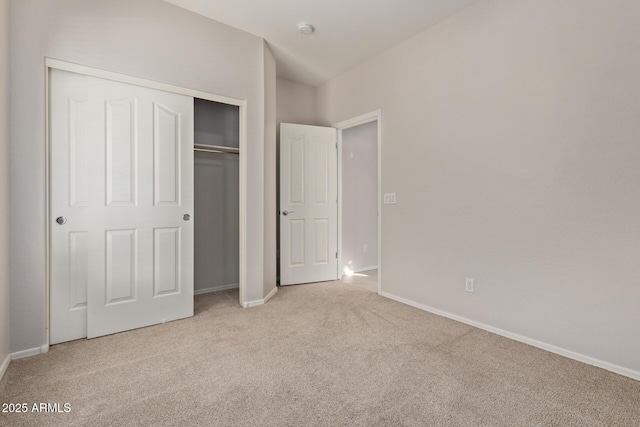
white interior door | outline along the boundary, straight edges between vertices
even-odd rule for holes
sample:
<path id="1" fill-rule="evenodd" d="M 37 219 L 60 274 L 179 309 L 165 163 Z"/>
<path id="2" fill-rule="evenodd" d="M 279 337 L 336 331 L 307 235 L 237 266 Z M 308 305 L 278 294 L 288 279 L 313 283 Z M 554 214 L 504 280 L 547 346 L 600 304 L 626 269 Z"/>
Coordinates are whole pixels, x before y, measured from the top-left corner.
<path id="1" fill-rule="evenodd" d="M 51 252 L 51 344 L 85 336 L 90 338 L 181 318 L 193 315 L 193 219 L 184 215 L 193 215 L 193 98 L 122 83 L 53 70 L 51 78 L 51 196 L 52 231 Z M 58 224 L 55 219 L 66 215 L 65 224 Z"/>
<path id="2" fill-rule="evenodd" d="M 337 279 L 337 130 L 332 128 L 281 123 L 280 150 L 280 285 L 299 284 Z"/>

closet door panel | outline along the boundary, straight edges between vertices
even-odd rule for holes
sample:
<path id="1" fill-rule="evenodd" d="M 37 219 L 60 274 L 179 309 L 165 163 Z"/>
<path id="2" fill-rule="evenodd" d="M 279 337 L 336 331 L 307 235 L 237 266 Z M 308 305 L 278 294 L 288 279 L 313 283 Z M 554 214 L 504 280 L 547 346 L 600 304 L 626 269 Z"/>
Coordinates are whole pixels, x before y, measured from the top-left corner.
<path id="1" fill-rule="evenodd" d="M 88 338 L 90 338 L 186 317 L 193 315 L 193 174 L 193 98 L 106 80 L 89 78 L 90 109 L 89 132 L 95 136 L 90 161 L 91 204 L 87 209 L 89 234 Z"/>
<path id="2" fill-rule="evenodd" d="M 180 267 L 182 262 L 181 257 L 181 230 L 178 228 L 160 228 L 154 230 L 154 296 L 168 295 L 180 292 L 181 284 Z"/>
<path id="3" fill-rule="evenodd" d="M 86 337 L 87 284 L 88 274 L 86 208 L 89 202 L 87 155 L 89 150 L 88 129 L 88 107 L 87 76 L 56 70 L 51 70 L 50 79 L 51 86 L 50 101 L 50 213 L 50 343 L 54 344 Z"/>
<path id="4" fill-rule="evenodd" d="M 105 234 L 106 238 L 105 263 L 105 279 L 106 301 L 106 305 L 125 302 L 132 302 L 136 300 L 137 280 L 137 230 L 107 230 Z"/>
<path id="5" fill-rule="evenodd" d="M 181 145 L 180 122 L 180 114 L 172 110 L 167 106 L 154 102 L 154 204 L 159 205 L 178 206 L 180 203 L 180 189 L 181 185 L 180 168 L 180 149 Z"/>
<path id="6" fill-rule="evenodd" d="M 106 182 L 107 205 L 112 206 L 136 205 L 136 170 L 137 134 L 136 99 L 123 99 L 109 100 L 105 101 L 106 117 L 105 129 L 106 157 L 106 177 L 100 181 Z"/>
<path id="7" fill-rule="evenodd" d="M 87 165 L 88 143 L 87 128 L 88 100 L 86 96 L 81 97 L 69 97 L 69 131 L 68 135 L 69 149 L 69 206 L 74 207 L 86 207 L 88 203 L 88 174 Z M 83 79 L 79 75 L 78 78 Z"/>
<path id="8" fill-rule="evenodd" d="M 78 231 L 68 233 L 69 239 L 68 253 L 69 265 L 69 276 L 68 280 L 69 288 L 69 310 L 81 310 L 86 309 L 87 303 L 87 281 L 88 267 L 87 244 L 87 231 Z"/>

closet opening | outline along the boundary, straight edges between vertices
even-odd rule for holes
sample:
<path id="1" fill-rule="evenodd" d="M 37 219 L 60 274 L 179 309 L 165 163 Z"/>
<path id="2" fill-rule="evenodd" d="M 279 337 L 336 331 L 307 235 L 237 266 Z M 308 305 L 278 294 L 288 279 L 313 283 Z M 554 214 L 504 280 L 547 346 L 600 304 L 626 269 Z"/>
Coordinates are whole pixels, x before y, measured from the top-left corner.
<path id="1" fill-rule="evenodd" d="M 194 295 L 236 289 L 231 296 L 236 302 L 239 298 L 240 266 L 240 246 L 239 223 L 240 214 L 239 161 L 240 131 L 240 107 L 202 99 L 194 98 Z"/>

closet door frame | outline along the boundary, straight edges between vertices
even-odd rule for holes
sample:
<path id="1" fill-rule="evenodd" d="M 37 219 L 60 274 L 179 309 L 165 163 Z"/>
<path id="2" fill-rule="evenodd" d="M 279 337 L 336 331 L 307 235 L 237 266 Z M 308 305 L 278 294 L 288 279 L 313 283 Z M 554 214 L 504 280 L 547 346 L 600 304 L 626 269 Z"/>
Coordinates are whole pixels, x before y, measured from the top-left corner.
<path id="1" fill-rule="evenodd" d="M 50 70 L 54 69 L 136 85 L 152 89 L 189 96 L 235 106 L 239 108 L 239 238 L 239 304 L 243 307 L 247 307 L 246 290 L 247 262 L 246 258 L 247 238 L 246 204 L 247 198 L 247 101 L 197 90 L 190 89 L 86 66 L 81 65 L 51 58 L 45 58 L 45 110 L 46 130 L 45 151 L 46 161 L 45 165 L 46 189 L 46 257 L 45 261 L 46 269 L 45 300 L 45 333 L 46 343 L 43 347 L 43 352 L 49 349 L 50 337 L 50 291 L 51 277 L 50 273 L 51 239 L 50 215 L 51 211 L 50 142 Z"/>

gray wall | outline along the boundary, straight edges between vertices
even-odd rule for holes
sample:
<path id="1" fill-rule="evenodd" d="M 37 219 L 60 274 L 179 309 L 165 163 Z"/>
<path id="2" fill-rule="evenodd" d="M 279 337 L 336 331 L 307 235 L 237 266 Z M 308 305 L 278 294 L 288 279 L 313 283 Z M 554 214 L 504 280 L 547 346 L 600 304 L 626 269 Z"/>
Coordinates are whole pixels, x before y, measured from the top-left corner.
<path id="1" fill-rule="evenodd" d="M 248 145 L 247 233 L 250 244 L 247 248 L 247 301 L 255 301 L 264 298 L 264 239 L 265 233 L 264 178 L 276 172 L 264 169 L 273 166 L 265 163 L 264 126 L 264 41 L 256 37 L 158 0 L 121 0 L 99 1 L 69 0 L 17 0 L 10 3 L 10 71 L 12 78 L 10 105 L 12 115 L 10 156 L 11 166 L 11 263 L 10 272 L 11 294 L 11 348 L 13 352 L 40 347 L 46 342 L 44 329 L 45 285 L 45 85 L 44 58 L 49 57 L 194 89 L 247 100 Z"/>
<path id="2" fill-rule="evenodd" d="M 194 288 L 196 292 L 200 291 L 233 287 L 238 285 L 239 281 L 239 167 L 238 156 L 231 154 L 218 154 L 194 152 Z"/>
<path id="3" fill-rule="evenodd" d="M 277 79 L 277 117 L 278 131 L 280 122 L 311 125 L 316 125 L 316 89 L 310 86 L 279 77 Z"/>
<path id="4" fill-rule="evenodd" d="M 326 83 L 318 88 L 318 120 L 326 125 L 382 108 L 382 192 L 397 192 L 397 205 L 382 205 L 382 291 L 430 307 L 628 370 L 640 378 L 640 317 L 638 307 L 640 299 L 640 198 L 637 191 L 640 180 L 640 57 L 638 53 L 640 2 L 625 0 L 545 0 L 533 1 L 481 0 L 435 26 Z M 470 295 L 463 290 L 465 277 L 476 279 L 476 292 Z"/>
<path id="5" fill-rule="evenodd" d="M 239 148 L 239 125 L 240 121 L 239 112 L 239 107 L 196 98 L 194 101 L 194 144 L 226 146 Z"/>
<path id="6" fill-rule="evenodd" d="M 8 94 L 9 82 L 9 57 L 8 53 L 9 33 L 9 0 L 0 0 L 0 366 L 8 360 L 9 348 L 9 268 L 8 260 L 9 254 L 9 164 L 8 160 L 9 148 L 9 98 Z"/>
<path id="7" fill-rule="evenodd" d="M 378 231 L 377 210 L 378 206 L 377 139 L 377 121 L 344 130 L 342 134 L 342 262 L 341 271 L 345 266 L 355 271 L 363 271 L 372 267 L 376 268 L 378 260 Z M 368 251 L 364 252 L 365 243 L 368 247 Z"/>

